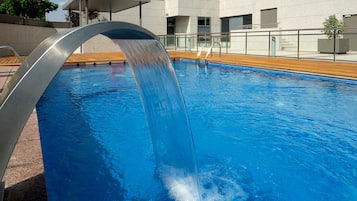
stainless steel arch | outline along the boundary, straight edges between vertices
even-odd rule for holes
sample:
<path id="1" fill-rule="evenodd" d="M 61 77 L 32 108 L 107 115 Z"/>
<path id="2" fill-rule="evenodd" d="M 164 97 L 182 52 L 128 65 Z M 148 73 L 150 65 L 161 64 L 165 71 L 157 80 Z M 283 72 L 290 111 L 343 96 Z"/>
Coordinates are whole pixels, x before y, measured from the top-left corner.
<path id="1" fill-rule="evenodd" d="M 103 22 L 82 27 L 74 28 L 62 33 L 58 33 L 48 38 L 36 47 L 23 63 L 5 88 L 0 98 L 0 178 L 2 179 L 9 160 L 20 134 L 26 122 L 39 99 L 53 78 L 67 59 L 79 45 L 96 35 L 102 34 L 112 39 L 156 39 L 155 35 L 145 29 L 132 24 L 121 22 Z"/>

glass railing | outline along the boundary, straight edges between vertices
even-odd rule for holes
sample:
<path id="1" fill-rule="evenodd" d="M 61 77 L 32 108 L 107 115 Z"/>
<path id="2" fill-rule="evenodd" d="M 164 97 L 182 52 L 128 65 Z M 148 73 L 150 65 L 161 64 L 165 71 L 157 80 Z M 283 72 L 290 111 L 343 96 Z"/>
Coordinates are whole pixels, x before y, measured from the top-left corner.
<path id="1" fill-rule="evenodd" d="M 218 53 L 220 46 L 222 53 L 233 54 L 256 55 L 272 57 L 288 57 L 300 59 L 313 59 L 339 61 L 357 62 L 357 27 L 345 29 L 345 33 L 330 39 L 323 33 L 321 28 L 317 29 L 302 29 L 284 30 L 274 29 L 268 30 L 264 29 L 258 30 L 244 30 L 225 33 L 195 34 L 160 35 L 159 39 L 167 50 L 188 51 L 198 52 L 203 47 L 212 47 L 213 53 Z"/>

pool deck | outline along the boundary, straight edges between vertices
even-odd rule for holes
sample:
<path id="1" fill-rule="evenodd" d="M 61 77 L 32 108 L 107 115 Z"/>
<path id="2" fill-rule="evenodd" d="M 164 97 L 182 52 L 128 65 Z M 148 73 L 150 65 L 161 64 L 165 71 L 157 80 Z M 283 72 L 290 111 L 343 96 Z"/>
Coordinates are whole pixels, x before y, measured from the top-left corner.
<path id="1" fill-rule="evenodd" d="M 217 54 L 213 54 L 212 56 L 208 56 L 207 61 L 210 62 L 239 65 L 244 66 L 248 66 L 293 72 L 298 72 L 310 74 L 343 78 L 357 80 L 357 62 L 338 62 L 315 60 L 295 59 L 291 58 L 275 57 L 254 56 L 250 56 L 234 54 L 222 54 L 221 56 Z M 74 54 L 70 56 L 66 63 L 68 65 L 74 64 L 99 63 L 116 62 L 125 61 L 125 57 L 122 53 L 114 52 L 105 52 L 103 53 L 96 53 Z M 171 58 L 197 59 L 197 52 L 186 52 L 168 51 Z M 0 66 L 17 66 L 21 63 L 14 57 L 0 57 Z"/>
<path id="2" fill-rule="evenodd" d="M 212 57 L 208 55 L 207 61 L 216 63 L 231 64 L 242 66 L 249 66 L 268 69 L 302 73 L 325 76 L 343 78 L 357 80 L 357 63 L 337 62 L 328 61 L 312 60 L 301 60 L 289 58 L 275 57 L 251 56 L 231 54 L 222 54 L 221 56 L 218 54 L 213 54 Z M 197 59 L 197 53 L 193 52 L 169 52 L 171 58 Z"/>
<path id="3" fill-rule="evenodd" d="M 36 111 L 34 111 L 27 123 L 22 133 L 10 160 L 4 177 L 5 185 L 5 192 L 4 201 L 41 200 L 47 200 L 45 182 L 40 141 Z M 245 66 L 251 66 L 255 67 L 293 72 L 297 72 L 357 80 L 357 63 L 333 62 L 327 61 L 305 60 L 300 60 L 287 58 L 273 57 L 251 56 L 228 54 L 222 54 L 220 57 L 217 53 L 207 58 L 207 61 L 212 62 Z M 108 53 L 96 53 L 74 54 L 67 60 L 66 65 L 101 63 L 116 62 L 121 62 L 125 61 L 124 54 L 110 52 Z M 2 88 L 20 64 L 18 60 L 14 57 L 0 57 L 0 85 Z M 169 51 L 170 57 L 176 59 L 180 58 L 189 59 L 197 59 L 197 52 L 183 52 Z"/>

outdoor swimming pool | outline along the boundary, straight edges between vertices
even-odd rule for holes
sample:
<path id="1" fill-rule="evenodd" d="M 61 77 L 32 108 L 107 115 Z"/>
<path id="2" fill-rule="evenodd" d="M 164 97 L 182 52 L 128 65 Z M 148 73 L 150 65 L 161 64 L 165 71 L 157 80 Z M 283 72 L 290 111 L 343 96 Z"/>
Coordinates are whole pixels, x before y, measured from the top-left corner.
<path id="1" fill-rule="evenodd" d="M 282 200 L 357 200 L 357 81 L 336 79 L 235 66 L 211 64 L 207 67 L 199 67 L 192 61 L 174 62 L 175 71 L 185 99 L 192 130 L 198 160 L 200 183 L 203 200 Z M 43 96 L 37 106 L 43 153 L 47 188 L 49 200 L 171 200 L 168 190 L 163 187 L 155 172 L 155 161 L 149 133 L 135 82 L 129 68 L 121 63 L 103 66 L 65 68 L 60 71 Z"/>

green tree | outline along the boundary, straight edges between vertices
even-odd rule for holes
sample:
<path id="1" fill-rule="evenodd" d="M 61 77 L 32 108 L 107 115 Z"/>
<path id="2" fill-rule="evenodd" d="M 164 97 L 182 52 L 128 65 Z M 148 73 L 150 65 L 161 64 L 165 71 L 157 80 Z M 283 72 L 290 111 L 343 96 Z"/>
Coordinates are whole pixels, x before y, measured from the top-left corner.
<path id="1" fill-rule="evenodd" d="M 343 28 L 344 25 L 342 21 L 338 20 L 335 15 L 332 15 L 328 17 L 330 18 L 325 19 L 325 20 L 323 23 L 324 26 L 323 33 L 327 35 L 328 39 L 333 39 L 335 34 L 336 39 L 337 38 L 339 38 L 339 37 L 343 32 L 344 31 Z"/>
<path id="2" fill-rule="evenodd" d="M 4 0 L 0 5 L 0 12 L 15 16 L 19 16 L 31 18 L 38 18 L 44 20 L 45 20 L 45 13 L 49 12 L 54 11 L 58 8 L 58 4 L 50 2 L 51 1 L 45 0 Z"/>

